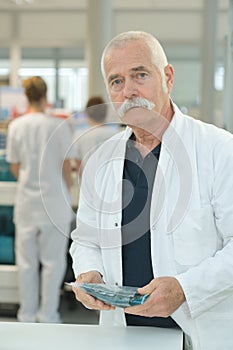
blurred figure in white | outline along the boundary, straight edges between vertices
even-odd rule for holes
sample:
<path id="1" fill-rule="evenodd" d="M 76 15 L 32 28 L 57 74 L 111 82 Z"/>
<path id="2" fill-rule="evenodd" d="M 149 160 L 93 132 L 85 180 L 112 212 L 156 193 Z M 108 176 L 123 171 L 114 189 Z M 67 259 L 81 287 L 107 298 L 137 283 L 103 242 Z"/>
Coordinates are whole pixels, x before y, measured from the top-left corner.
<path id="1" fill-rule="evenodd" d="M 71 184 L 70 169 L 70 161 L 68 152 L 72 139 L 71 131 L 66 121 L 44 114 L 47 103 L 47 86 L 43 79 L 35 76 L 23 81 L 23 85 L 29 104 L 29 110 L 27 114 L 10 123 L 7 141 L 7 159 L 11 164 L 11 170 L 18 181 L 18 189 L 15 202 L 14 217 L 16 228 L 15 246 L 16 260 L 19 270 L 19 284 L 20 306 L 18 313 L 18 320 L 22 322 L 42 322 L 57 323 L 61 322 L 59 313 L 60 289 L 66 269 L 67 247 L 72 211 L 70 205 L 69 188 Z"/>
<path id="2" fill-rule="evenodd" d="M 104 100 L 101 96 L 94 96 L 88 99 L 85 112 L 86 112 L 88 124 L 90 125 L 90 128 L 83 133 L 78 139 L 75 146 L 76 150 L 75 154 L 76 164 L 76 170 L 81 176 L 83 168 L 91 154 L 105 141 L 111 137 L 116 133 L 116 129 L 110 126 L 105 124 L 107 113 L 108 107 Z"/>

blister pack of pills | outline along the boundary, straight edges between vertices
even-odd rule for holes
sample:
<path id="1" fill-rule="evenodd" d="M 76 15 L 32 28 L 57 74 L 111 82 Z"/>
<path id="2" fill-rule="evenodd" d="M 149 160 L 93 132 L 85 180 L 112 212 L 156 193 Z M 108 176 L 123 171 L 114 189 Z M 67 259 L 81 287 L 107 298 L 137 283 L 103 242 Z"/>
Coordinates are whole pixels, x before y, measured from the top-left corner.
<path id="1" fill-rule="evenodd" d="M 149 296 L 148 294 L 142 295 L 137 292 L 137 287 L 120 286 L 103 284 L 81 283 L 75 283 L 70 284 L 73 286 L 81 289 L 88 294 L 104 302 L 104 303 L 118 307 L 125 308 L 130 306 L 141 305 L 146 301 Z"/>

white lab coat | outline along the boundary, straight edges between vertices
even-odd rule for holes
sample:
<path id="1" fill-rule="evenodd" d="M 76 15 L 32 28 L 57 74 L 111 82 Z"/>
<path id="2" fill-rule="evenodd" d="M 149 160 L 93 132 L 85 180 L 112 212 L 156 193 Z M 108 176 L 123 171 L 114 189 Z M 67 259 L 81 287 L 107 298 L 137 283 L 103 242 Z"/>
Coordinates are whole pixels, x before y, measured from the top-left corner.
<path id="1" fill-rule="evenodd" d="M 41 113 L 29 113 L 12 122 L 9 127 L 7 142 L 7 160 L 11 163 L 20 163 L 20 171 L 15 202 L 14 221 L 18 224 L 23 225 L 28 223 L 30 212 L 30 221 L 39 222 L 45 224 L 53 222 L 62 232 L 63 227 L 70 223 L 72 218 L 71 198 L 62 175 L 62 165 L 64 160 L 70 158 L 70 152 L 72 141 L 72 135 L 67 122 L 61 119 Z"/>
<path id="2" fill-rule="evenodd" d="M 186 302 L 171 315 L 187 335 L 186 349 L 205 350 L 233 349 L 233 198 L 233 138 L 231 134 L 214 126 L 203 123 L 182 114 L 174 104 L 175 114 L 162 139 L 162 146 L 153 190 L 151 206 L 151 253 L 154 276 L 176 276 L 185 292 Z M 75 275 L 91 270 L 97 270 L 102 273 L 106 283 L 122 285 L 121 234 L 121 214 L 122 210 L 121 185 L 124 163 L 125 145 L 132 131 L 128 127 L 124 132 L 115 136 L 104 145 L 87 164 L 83 179 L 79 209 L 77 217 L 77 229 L 72 233 L 73 241 L 71 252 Z M 103 311 L 101 317 L 101 323 L 125 325 L 124 313 L 120 308 L 115 311 Z"/>

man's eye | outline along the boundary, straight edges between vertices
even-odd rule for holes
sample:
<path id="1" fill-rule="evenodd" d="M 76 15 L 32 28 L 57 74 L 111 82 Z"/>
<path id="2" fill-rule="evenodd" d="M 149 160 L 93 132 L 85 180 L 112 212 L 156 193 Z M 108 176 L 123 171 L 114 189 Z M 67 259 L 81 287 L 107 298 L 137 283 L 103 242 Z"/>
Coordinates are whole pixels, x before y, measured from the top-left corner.
<path id="1" fill-rule="evenodd" d="M 119 85 L 123 82 L 121 81 L 123 80 L 117 79 L 113 81 L 112 84 L 113 85 Z"/>
<path id="2" fill-rule="evenodd" d="M 111 85 L 111 89 L 115 91 L 119 91 L 123 86 L 124 85 L 124 81 L 121 79 L 114 79 L 116 80 L 112 81 Z"/>
<path id="3" fill-rule="evenodd" d="M 142 79 L 146 77 L 147 77 L 147 73 L 141 72 L 142 73 L 138 73 L 137 76 L 138 79 Z"/>

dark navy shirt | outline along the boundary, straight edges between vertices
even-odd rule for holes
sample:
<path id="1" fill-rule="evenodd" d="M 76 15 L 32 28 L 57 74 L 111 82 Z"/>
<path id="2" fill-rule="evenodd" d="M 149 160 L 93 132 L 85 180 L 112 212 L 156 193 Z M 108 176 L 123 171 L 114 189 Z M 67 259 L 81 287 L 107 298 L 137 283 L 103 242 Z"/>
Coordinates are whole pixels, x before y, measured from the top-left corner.
<path id="1" fill-rule="evenodd" d="M 122 253 L 123 275 L 123 285 L 141 287 L 147 284 L 154 278 L 153 273 L 151 257 L 150 222 L 150 208 L 152 191 L 160 152 L 161 144 L 156 147 L 143 159 L 139 151 L 134 146 L 134 134 L 127 142 L 123 175 L 122 212 Z M 166 318 L 156 317 L 152 318 L 134 315 L 126 314 L 126 319 L 127 325 L 147 326 L 168 327 L 178 327 L 174 320 L 170 317 Z"/>

